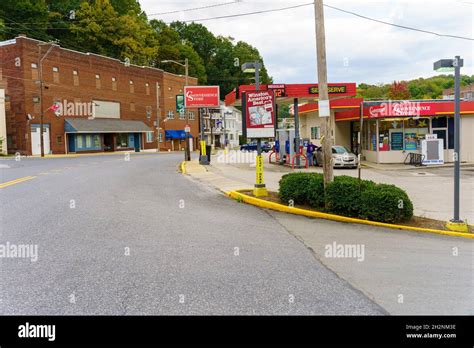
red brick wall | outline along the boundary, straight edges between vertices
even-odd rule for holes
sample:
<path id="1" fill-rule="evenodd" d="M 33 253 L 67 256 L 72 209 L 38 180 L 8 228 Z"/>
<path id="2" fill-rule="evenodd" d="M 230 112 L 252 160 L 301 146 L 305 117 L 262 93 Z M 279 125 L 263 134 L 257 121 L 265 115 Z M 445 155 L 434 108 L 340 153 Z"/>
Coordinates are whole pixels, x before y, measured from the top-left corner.
<path id="1" fill-rule="evenodd" d="M 45 87 L 43 94 L 44 124 L 50 124 L 50 142 L 53 153 L 65 153 L 66 149 L 64 131 L 64 116 L 57 117 L 52 111 L 46 111 L 56 100 L 88 103 L 96 100 L 120 102 L 120 118 L 126 120 L 140 120 L 154 130 L 157 113 L 157 104 L 156 83 L 160 84 L 161 127 L 168 111 L 173 110 L 175 114 L 175 119 L 166 123 L 166 129 L 184 129 L 186 121 L 180 120 L 176 110 L 175 97 L 184 87 L 185 78 L 156 69 L 133 66 L 127 67 L 120 61 L 92 54 L 85 54 L 57 47 L 54 47 L 43 61 L 43 79 Z M 27 122 L 27 114 L 34 115 L 34 120 L 30 123 L 40 123 L 40 109 L 38 104 L 33 103 L 33 97 L 39 97 L 40 89 L 30 65 L 39 62 L 38 41 L 26 38 L 17 38 L 14 45 L 0 46 L 0 54 L 3 79 L 7 81 L 6 95 L 10 97 L 11 109 L 7 111 L 7 133 L 12 136 L 13 146 L 9 149 L 13 152 L 20 150 L 31 153 L 31 145 Z M 198 136 L 198 119 L 197 110 L 192 110 L 195 115 L 195 121 L 190 121 L 192 135 Z M 145 149 L 153 149 L 157 146 L 155 133 L 153 143 L 147 143 L 143 134 L 142 144 Z M 78 71 L 79 86 L 74 86 L 73 69 Z M 14 57 L 21 57 L 21 67 L 14 67 Z M 160 144 L 162 150 L 172 147 L 170 142 L 164 142 Z M 54 80 L 53 67 L 59 68 L 57 75 L 59 81 Z M 100 90 L 96 86 L 96 74 L 100 74 Z M 189 85 L 197 85 L 197 79 L 189 78 Z M 41 46 L 42 57 L 47 51 L 49 46 Z M 116 78 L 116 90 L 112 90 L 112 77 Z M 147 118 L 146 110 L 147 106 L 152 110 L 151 117 Z M 57 143 L 57 136 L 62 136 L 62 143 Z M 130 80 L 133 80 L 133 94 L 130 89 Z M 131 103 L 135 104 L 135 111 L 131 110 Z M 147 94 L 146 82 L 149 86 Z"/>

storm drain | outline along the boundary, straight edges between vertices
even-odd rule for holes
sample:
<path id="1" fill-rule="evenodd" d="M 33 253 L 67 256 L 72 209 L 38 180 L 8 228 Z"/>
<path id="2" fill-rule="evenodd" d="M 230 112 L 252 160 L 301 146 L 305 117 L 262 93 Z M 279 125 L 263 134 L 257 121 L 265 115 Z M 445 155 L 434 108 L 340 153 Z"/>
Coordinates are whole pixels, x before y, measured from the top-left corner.
<path id="1" fill-rule="evenodd" d="M 425 172 L 415 172 L 417 173 L 412 173 L 412 175 L 417 176 L 432 176 L 436 175 L 431 173 Z"/>

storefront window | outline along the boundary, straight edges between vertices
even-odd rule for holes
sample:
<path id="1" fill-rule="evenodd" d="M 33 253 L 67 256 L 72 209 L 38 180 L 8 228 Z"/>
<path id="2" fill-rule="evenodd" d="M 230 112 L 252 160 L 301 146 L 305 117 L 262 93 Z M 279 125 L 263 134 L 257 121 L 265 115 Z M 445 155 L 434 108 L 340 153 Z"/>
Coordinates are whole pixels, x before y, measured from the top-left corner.
<path id="1" fill-rule="evenodd" d="M 367 135 L 365 147 L 366 150 L 375 151 L 377 150 L 377 129 L 376 120 L 369 120 L 371 121 L 366 121 L 368 122 L 367 131 Z"/>
<path id="2" fill-rule="evenodd" d="M 94 146 L 95 148 L 99 148 L 101 147 L 100 140 L 100 135 L 95 135 L 93 136 L 94 140 Z"/>
<path id="3" fill-rule="evenodd" d="M 311 139 L 320 139 L 320 127 L 311 127 Z"/>
<path id="4" fill-rule="evenodd" d="M 116 139 L 116 144 L 118 148 L 127 148 L 128 146 L 128 134 L 122 133 L 118 133 Z"/>
<path id="5" fill-rule="evenodd" d="M 421 149 L 421 142 L 429 131 L 429 119 L 425 118 L 420 118 L 418 119 L 414 118 L 404 119 L 404 150 L 417 150 Z"/>
<path id="6" fill-rule="evenodd" d="M 379 148 L 379 151 L 387 151 L 391 150 L 390 144 L 393 143 L 394 147 L 393 150 L 401 150 L 403 145 L 402 126 L 401 122 L 394 120 L 379 120 L 379 140 L 378 144 Z M 394 139 L 391 141 L 390 139 Z"/>
<path id="7" fill-rule="evenodd" d="M 84 145 L 83 144 L 83 138 L 80 134 L 78 137 L 77 135 L 77 147 L 78 149 L 82 149 Z"/>
<path id="8" fill-rule="evenodd" d="M 87 148 L 91 148 L 92 144 L 92 137 L 91 135 L 87 135 L 86 138 L 86 146 Z"/>
<path id="9" fill-rule="evenodd" d="M 432 127 L 435 128 L 446 128 L 447 126 L 447 118 L 444 116 L 440 117 L 434 117 L 432 120 Z"/>

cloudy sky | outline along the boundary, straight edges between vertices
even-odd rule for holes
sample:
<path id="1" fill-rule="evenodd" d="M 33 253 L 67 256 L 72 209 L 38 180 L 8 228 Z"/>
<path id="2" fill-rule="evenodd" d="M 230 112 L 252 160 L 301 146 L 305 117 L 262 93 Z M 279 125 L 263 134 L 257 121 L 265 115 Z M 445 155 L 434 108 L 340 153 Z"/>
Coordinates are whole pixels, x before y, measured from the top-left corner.
<path id="1" fill-rule="evenodd" d="M 474 41 L 463 40 L 432 35 L 398 28 L 378 23 L 325 7 L 326 44 L 329 82 L 386 83 L 398 80 L 428 77 L 437 74 L 432 71 L 433 61 L 460 55 L 465 59 L 463 73 L 473 75 Z M 199 10 L 183 11 L 170 14 L 149 16 L 169 22 L 176 20 L 192 20 L 280 8 L 302 4 L 310 4 L 303 7 L 276 12 L 198 22 L 203 24 L 216 35 L 231 36 L 237 40 L 243 40 L 258 48 L 275 83 L 309 83 L 317 81 L 314 17 L 314 10 L 310 0 L 238 0 L 234 3 L 230 0 L 139 0 L 147 15 L 226 3 L 226 5 Z M 474 38 L 474 0 L 324 0 L 325 4 L 383 21 L 439 33 Z"/>

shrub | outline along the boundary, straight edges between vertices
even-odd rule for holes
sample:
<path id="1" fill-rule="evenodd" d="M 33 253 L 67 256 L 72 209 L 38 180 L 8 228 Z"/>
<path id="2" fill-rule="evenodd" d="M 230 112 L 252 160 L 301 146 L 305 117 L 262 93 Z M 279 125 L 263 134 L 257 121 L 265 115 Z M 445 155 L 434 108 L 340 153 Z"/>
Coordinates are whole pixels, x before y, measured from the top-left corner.
<path id="1" fill-rule="evenodd" d="M 374 221 L 393 223 L 409 220 L 413 215 L 413 205 L 405 191 L 393 185 L 377 184 L 368 180 L 360 180 L 347 176 L 336 176 L 333 182 L 329 184 L 325 194 L 323 175 L 318 173 L 292 173 L 283 175 L 279 183 L 279 196 L 282 201 L 288 204 L 291 199 L 296 204 L 307 204 L 316 208 L 322 208 L 328 203 L 328 211 L 335 214 L 353 217 L 358 217 Z"/>
<path id="2" fill-rule="evenodd" d="M 360 217 L 369 220 L 390 223 L 394 223 L 409 220 L 413 215 L 413 205 L 406 192 L 400 188 L 394 185 L 378 184 L 368 188 L 362 192 L 360 200 Z"/>
<path id="3" fill-rule="evenodd" d="M 322 175 L 315 173 L 289 173 L 281 177 L 279 184 L 279 197 L 283 202 L 288 203 L 291 199 L 296 204 L 312 204 L 309 202 L 313 202 L 317 203 L 317 195 L 319 192 L 324 198 L 324 191 L 322 187 L 323 183 Z"/>
<path id="4" fill-rule="evenodd" d="M 322 174 L 314 174 L 311 178 L 308 188 L 307 197 L 307 202 L 310 206 L 318 208 L 324 208 L 325 204 L 324 182 L 324 178 Z"/>
<path id="5" fill-rule="evenodd" d="M 326 192 L 326 198 L 328 205 L 328 211 L 332 213 L 353 217 L 359 216 L 361 201 L 361 193 L 365 191 L 367 188 L 375 185 L 373 181 L 363 180 L 360 181 L 356 178 L 345 176 L 336 176 L 333 181 L 328 186 Z"/>

